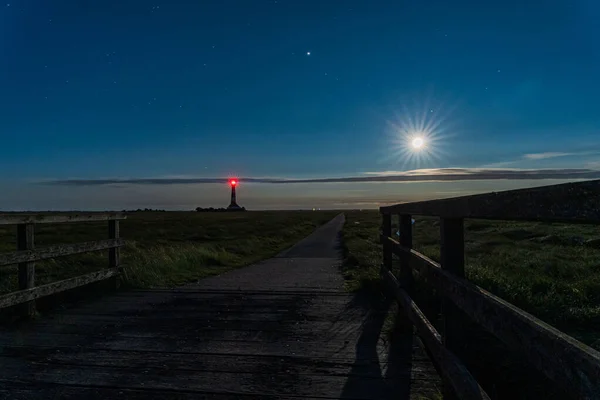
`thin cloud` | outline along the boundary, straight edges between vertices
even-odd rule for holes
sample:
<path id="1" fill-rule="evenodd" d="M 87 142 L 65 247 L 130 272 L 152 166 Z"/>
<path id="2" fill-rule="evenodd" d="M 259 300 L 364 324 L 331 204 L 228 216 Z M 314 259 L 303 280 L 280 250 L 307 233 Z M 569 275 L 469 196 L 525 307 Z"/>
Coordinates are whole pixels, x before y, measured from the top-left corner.
<path id="1" fill-rule="evenodd" d="M 276 184 L 309 183 L 347 183 L 370 182 L 413 182 L 436 181 L 462 181 L 485 180 L 533 180 L 556 179 L 600 179 L 600 170 L 590 169 L 514 169 L 470 168 L 441 168 L 424 170 L 398 171 L 368 172 L 365 176 L 303 179 L 267 178 L 239 178 L 240 182 L 249 183 Z M 134 179 L 72 179 L 38 182 L 38 184 L 73 186 L 136 185 L 179 185 L 202 184 L 224 184 L 228 182 L 228 178 L 136 178 Z"/>
<path id="2" fill-rule="evenodd" d="M 533 160 L 537 160 L 553 158 L 569 156 L 577 155 L 582 153 L 555 152 L 544 152 L 542 153 L 535 153 L 525 154 L 522 158 Z"/>

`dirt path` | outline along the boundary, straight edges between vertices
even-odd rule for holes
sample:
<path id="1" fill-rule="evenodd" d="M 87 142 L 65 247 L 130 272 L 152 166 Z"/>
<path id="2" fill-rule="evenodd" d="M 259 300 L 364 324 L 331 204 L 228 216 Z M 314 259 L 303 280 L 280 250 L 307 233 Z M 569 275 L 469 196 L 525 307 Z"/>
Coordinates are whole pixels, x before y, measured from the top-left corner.
<path id="1" fill-rule="evenodd" d="M 58 312 L 17 328 L 3 328 L 0 334 L 0 399 L 81 399 L 85 398 L 178 399 L 345 398 L 349 399 L 422 398 L 434 393 L 439 382 L 434 370 L 411 336 L 401 335 L 390 345 L 385 345 L 385 334 L 380 334 L 385 312 L 372 310 L 386 308 L 362 296 L 345 293 L 339 269 L 340 257 L 339 235 L 345 219 L 340 215 L 292 248 L 271 259 L 178 289 L 124 292 Z"/>

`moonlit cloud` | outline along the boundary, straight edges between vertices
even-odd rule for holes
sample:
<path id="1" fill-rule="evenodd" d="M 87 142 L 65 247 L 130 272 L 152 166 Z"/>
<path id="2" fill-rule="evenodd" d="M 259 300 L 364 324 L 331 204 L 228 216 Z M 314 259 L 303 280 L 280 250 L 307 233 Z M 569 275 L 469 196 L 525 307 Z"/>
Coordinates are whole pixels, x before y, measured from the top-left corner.
<path id="1" fill-rule="evenodd" d="M 248 183 L 279 184 L 312 183 L 404 182 L 449 181 L 494 180 L 519 180 L 523 179 L 532 180 L 555 179 L 600 179 L 600 170 L 590 169 L 513 169 L 469 168 L 437 168 L 406 171 L 394 171 L 368 172 L 361 176 L 345 177 L 294 179 L 276 178 L 239 178 L 241 184 Z M 180 185 L 228 183 L 228 178 L 170 178 L 104 179 L 72 179 L 37 182 L 41 184 L 73 186 L 133 185 Z"/>
<path id="2" fill-rule="evenodd" d="M 537 153 L 525 154 L 522 158 L 533 160 L 547 159 L 552 158 L 570 156 L 575 155 L 578 153 L 558 152 L 544 152 L 542 153 Z"/>

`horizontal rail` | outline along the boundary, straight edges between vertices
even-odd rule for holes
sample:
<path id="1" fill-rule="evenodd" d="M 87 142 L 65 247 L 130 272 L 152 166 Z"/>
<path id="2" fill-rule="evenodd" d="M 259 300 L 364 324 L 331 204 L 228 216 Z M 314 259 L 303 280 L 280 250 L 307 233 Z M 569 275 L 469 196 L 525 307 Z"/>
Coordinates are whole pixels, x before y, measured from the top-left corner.
<path id="1" fill-rule="evenodd" d="M 121 266 L 116 268 L 111 268 L 64 280 L 36 287 L 15 292 L 0 296 L 0 308 L 4 308 L 12 306 L 34 300 L 38 298 L 54 294 L 110 278 L 119 274 L 122 268 Z"/>
<path id="2" fill-rule="evenodd" d="M 0 266 L 31 262 L 58 257 L 73 255 L 94 251 L 104 250 L 124 246 L 125 242 L 124 239 L 119 238 L 117 239 L 112 239 L 72 244 L 63 244 L 50 246 L 33 250 L 27 250 L 4 254 L 0 254 Z"/>
<path id="3" fill-rule="evenodd" d="M 600 223 L 600 180 L 589 181 L 498 192 L 444 199 L 407 203 L 381 207 L 380 212 L 384 214 L 401 214 L 420 215 L 453 218 L 467 218 L 509 220 L 521 220 L 596 224 Z"/>
<path id="4" fill-rule="evenodd" d="M 395 276 L 387 269 L 382 272 L 384 281 L 393 289 L 396 298 L 401 306 L 415 326 L 419 335 L 432 356 L 442 374 L 451 385 L 460 399 L 467 400 L 489 400 L 489 396 L 485 392 L 479 385 L 475 379 L 458 358 L 443 345 L 441 336 L 414 302 L 405 290 L 401 288 L 399 283 Z"/>
<path id="5" fill-rule="evenodd" d="M 582 398 L 600 398 L 600 353 L 526 312 L 464 279 L 456 277 L 440 268 L 439 264 L 414 250 L 405 248 L 392 238 L 382 236 L 381 241 L 387 243 L 395 254 L 408 253 L 421 262 L 410 264 L 423 276 L 444 296 L 449 299 L 470 317 L 513 349 L 524 355 L 536 368 L 553 381 L 561 383 L 570 392 Z"/>
<path id="6" fill-rule="evenodd" d="M 0 225 L 31 224 L 45 224 L 64 223 L 87 222 L 92 222 L 114 220 L 122 220 L 126 219 L 126 215 L 122 213 L 92 213 L 78 214 L 74 213 L 54 214 L 25 214 L 16 213 L 12 214 L 0 214 Z"/>

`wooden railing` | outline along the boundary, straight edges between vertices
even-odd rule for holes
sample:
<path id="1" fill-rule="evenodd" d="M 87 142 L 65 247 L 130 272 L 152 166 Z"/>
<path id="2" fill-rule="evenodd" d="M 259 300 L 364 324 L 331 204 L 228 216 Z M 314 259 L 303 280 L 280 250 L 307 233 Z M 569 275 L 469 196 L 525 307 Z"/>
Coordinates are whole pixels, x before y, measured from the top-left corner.
<path id="1" fill-rule="evenodd" d="M 511 304 L 473 284 L 464 278 L 464 218 L 512 220 L 525 220 L 600 224 L 600 180 L 584 182 L 447 199 L 410 203 L 381 207 L 383 256 L 382 277 L 386 287 L 390 289 L 403 310 L 400 314 L 406 324 L 413 325 L 441 374 L 444 382 L 443 398 L 476 399 L 489 399 L 487 395 L 456 354 L 463 335 L 461 319 L 464 315 L 503 342 L 509 348 L 522 354 L 532 366 L 575 398 L 586 399 L 600 399 L 600 353 Z M 440 260 L 439 264 L 412 249 L 412 215 L 435 216 L 440 218 Z M 441 295 L 441 335 L 414 302 L 413 269 Z M 392 239 L 392 215 L 399 215 L 399 241 Z M 400 267 L 397 278 L 392 272 L 392 254 L 398 255 Z"/>
<path id="2" fill-rule="evenodd" d="M 119 220 L 124 220 L 125 216 L 119 213 L 92 213 L 88 214 L 58 214 L 54 215 L 42 214 L 0 214 L 0 225 L 17 225 L 17 251 L 12 253 L 0 254 L 0 267 L 11 265 L 18 265 L 18 279 L 19 291 L 10 293 L 0 296 L 0 309 L 21 304 L 21 312 L 27 316 L 35 314 L 35 299 L 79 287 L 87 284 L 118 276 L 121 270 L 119 248 L 125 244 L 124 240 L 119 237 Z M 35 286 L 35 261 L 84 253 L 98 250 L 108 250 L 108 268 L 95 272 L 40 286 Z M 83 243 L 54 245 L 36 249 L 34 245 L 34 229 L 36 224 L 47 224 L 93 222 L 108 221 L 108 239 Z"/>

